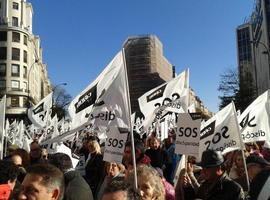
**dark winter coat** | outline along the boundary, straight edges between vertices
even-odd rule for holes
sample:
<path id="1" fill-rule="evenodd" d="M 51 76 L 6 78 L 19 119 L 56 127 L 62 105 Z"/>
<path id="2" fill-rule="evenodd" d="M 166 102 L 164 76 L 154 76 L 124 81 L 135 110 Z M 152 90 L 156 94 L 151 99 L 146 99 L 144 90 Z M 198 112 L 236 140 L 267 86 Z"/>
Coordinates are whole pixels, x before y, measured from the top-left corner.
<path id="1" fill-rule="evenodd" d="M 243 200 L 244 198 L 244 193 L 240 185 L 230 179 L 226 173 L 224 173 L 217 181 L 213 183 L 209 183 L 208 181 L 203 182 L 199 188 L 197 194 L 196 193 L 196 198 L 206 200 Z"/>
<path id="2" fill-rule="evenodd" d="M 85 180 L 83 178 L 78 171 L 69 171 L 64 174 L 65 182 L 65 187 L 64 200 L 93 200 L 93 197 L 92 192 L 89 186 Z"/>
<path id="3" fill-rule="evenodd" d="M 97 193 L 97 188 L 104 179 L 105 176 L 104 163 L 102 154 L 91 154 L 91 158 L 90 159 L 87 163 L 85 169 L 86 174 L 85 177 L 87 182 L 91 189 L 94 196 L 95 197 Z"/>
<path id="4" fill-rule="evenodd" d="M 155 168 L 156 167 L 161 168 L 159 169 L 163 169 L 165 165 L 168 161 L 168 156 L 166 151 L 160 148 L 156 149 L 158 150 L 152 149 L 147 149 L 145 153 L 151 160 L 151 166 Z"/>

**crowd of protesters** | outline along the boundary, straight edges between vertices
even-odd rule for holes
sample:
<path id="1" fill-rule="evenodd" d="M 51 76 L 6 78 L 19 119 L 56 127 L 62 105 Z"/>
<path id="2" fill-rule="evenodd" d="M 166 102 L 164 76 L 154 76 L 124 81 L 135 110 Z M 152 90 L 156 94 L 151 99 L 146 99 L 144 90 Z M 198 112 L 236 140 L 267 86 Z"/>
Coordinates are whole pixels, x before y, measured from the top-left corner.
<path id="1" fill-rule="evenodd" d="M 69 156 L 64 153 L 49 154 L 34 140 L 30 145 L 30 153 L 13 145 L 8 147 L 8 155 L 0 163 L 0 200 L 27 200 L 91 200 L 95 199 L 100 200 L 114 199 L 123 200 L 135 199 L 154 200 L 191 200 L 195 199 L 212 200 L 242 200 L 246 199 L 257 200 L 270 200 L 270 149 L 263 147 L 263 142 L 246 144 L 246 151 L 237 150 L 223 155 L 219 151 L 207 150 L 203 152 L 199 163 L 194 157 L 188 157 L 184 168 L 179 171 L 179 176 L 175 176 L 181 156 L 175 153 L 175 134 L 171 133 L 164 141 L 160 141 L 154 133 L 146 138 L 134 137 L 136 168 L 133 167 L 132 146 L 130 141 L 126 142 L 122 163 L 107 162 L 103 161 L 103 146 L 97 137 L 88 135 L 84 140 L 82 147 L 77 153 L 85 157 L 85 173 L 81 173 L 75 169 Z M 135 182 L 135 168 L 137 177 Z"/>

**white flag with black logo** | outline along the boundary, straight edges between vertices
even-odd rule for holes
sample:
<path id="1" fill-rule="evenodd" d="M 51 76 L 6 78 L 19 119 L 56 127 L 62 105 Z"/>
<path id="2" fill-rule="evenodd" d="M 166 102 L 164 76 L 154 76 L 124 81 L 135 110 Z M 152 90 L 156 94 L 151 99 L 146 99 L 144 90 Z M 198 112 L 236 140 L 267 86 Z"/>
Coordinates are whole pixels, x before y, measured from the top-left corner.
<path id="1" fill-rule="evenodd" d="M 5 119 L 6 103 L 6 96 L 5 94 L 0 102 L 0 159 L 3 159 L 4 144 L 5 128 Z"/>
<path id="2" fill-rule="evenodd" d="M 97 78 L 83 91 L 72 101 L 69 107 L 69 112 L 72 119 L 72 129 L 80 126 L 90 121 L 96 121 L 108 123 L 117 120 L 118 116 L 125 115 L 126 110 L 122 110 L 121 105 L 126 95 L 125 90 L 123 83 L 122 84 L 123 79 L 122 75 L 123 65 L 123 59 L 122 52 L 119 52 L 109 64 Z M 117 97 L 117 95 L 123 95 L 123 97 Z"/>
<path id="3" fill-rule="evenodd" d="M 115 113 L 105 109 L 98 113 L 97 112 L 93 113 L 93 107 L 99 108 L 97 107 L 103 108 L 105 103 L 106 104 L 110 103 L 109 95 L 115 92 L 119 95 L 117 88 L 122 89 L 123 85 L 118 85 L 114 83 L 116 78 L 121 79 L 118 75 L 121 68 L 123 68 L 123 63 L 122 52 L 119 52 L 96 79 L 72 101 L 68 109 L 70 115 L 72 119 L 72 129 L 73 129 L 94 119 L 97 119 L 105 121 L 111 121 L 116 119 Z M 116 101 L 115 97 L 111 101 Z M 109 93 L 107 92 L 110 90 L 114 90 Z M 117 107 L 111 109 L 117 109 Z"/>
<path id="4" fill-rule="evenodd" d="M 199 155 L 201 156 L 203 151 L 208 149 L 212 149 L 217 151 L 221 151 L 224 154 L 228 152 L 243 148 L 243 144 L 240 138 L 240 132 L 237 119 L 237 115 L 235 109 L 234 103 L 232 102 L 213 116 L 201 126 L 200 140 L 199 149 Z"/>
<path id="5" fill-rule="evenodd" d="M 163 118 L 170 112 L 174 112 L 179 113 L 186 111 L 188 106 L 189 80 L 189 70 L 186 70 L 172 80 L 161 85 L 147 92 L 138 99 L 141 112 L 142 112 L 145 118 L 144 126 L 149 126 L 154 120 L 154 122 Z"/>
<path id="6" fill-rule="evenodd" d="M 89 121 L 98 126 L 113 126 L 125 128 L 129 127 L 129 121 L 128 117 L 131 118 L 128 114 L 127 90 L 125 82 L 125 72 L 122 54 L 118 54 L 115 58 L 112 64 L 121 66 L 118 72 L 113 78 L 113 81 L 112 81 L 109 86 L 106 86 L 107 89 L 103 88 L 103 94 L 99 96 L 98 100 L 99 104 L 95 104 L 90 114 Z"/>
<path id="7" fill-rule="evenodd" d="M 36 125 L 34 126 L 41 127 L 45 127 L 49 117 L 51 113 L 52 103 L 52 93 L 50 93 L 44 98 L 36 105 L 28 110 L 28 116 L 32 123 Z"/>
<path id="8" fill-rule="evenodd" d="M 269 90 L 268 90 L 261 95 L 249 105 L 241 115 L 239 118 L 239 123 L 241 131 L 241 135 L 244 142 L 244 143 L 260 141 L 266 141 L 268 136 L 268 142 L 270 138 L 268 135 L 270 134 L 270 123 L 269 119 L 270 111 L 270 96 Z"/>
<path id="9" fill-rule="evenodd" d="M 43 143 L 44 142 L 48 140 L 52 139 L 58 136 L 59 135 L 58 128 L 58 118 L 56 114 L 52 119 L 51 118 L 50 124 L 48 124 L 44 130 L 45 130 L 44 134 L 39 138 L 39 142 Z"/>

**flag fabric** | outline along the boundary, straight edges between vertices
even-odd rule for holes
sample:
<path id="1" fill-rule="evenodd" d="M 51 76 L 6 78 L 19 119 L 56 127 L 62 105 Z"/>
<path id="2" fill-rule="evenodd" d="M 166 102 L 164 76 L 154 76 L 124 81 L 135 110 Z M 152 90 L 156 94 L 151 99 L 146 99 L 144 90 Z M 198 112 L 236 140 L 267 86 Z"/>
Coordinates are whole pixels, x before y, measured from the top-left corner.
<path id="1" fill-rule="evenodd" d="M 93 124 L 98 127 L 105 127 L 112 126 L 124 128 L 128 128 L 129 124 L 130 118 L 128 110 L 128 97 L 127 95 L 128 91 L 126 87 L 127 86 L 126 81 L 126 77 L 124 63 L 124 59 L 121 51 L 115 57 L 111 63 L 111 66 L 118 66 L 118 72 L 111 77 L 112 81 L 105 84 L 102 79 L 101 84 L 102 94 L 98 97 L 96 102 L 93 106 L 89 117 L 89 121 Z"/>
<path id="2" fill-rule="evenodd" d="M 45 127 L 48 121 L 50 114 L 51 116 L 52 100 L 52 93 L 50 93 L 44 98 L 36 105 L 28 110 L 28 117 L 35 126 L 40 127 Z"/>
<path id="3" fill-rule="evenodd" d="M 123 59 L 122 52 L 119 52 L 96 79 L 85 89 L 77 96 L 74 99 L 70 104 L 68 109 L 72 120 L 72 130 L 94 119 L 108 121 L 114 120 L 116 118 L 115 113 L 110 112 L 106 112 L 106 108 L 99 114 L 98 112 L 92 113 L 95 106 L 97 112 L 98 108 L 103 108 L 105 103 L 104 100 L 108 101 L 108 87 L 113 87 L 110 89 L 118 89 L 114 87 L 120 86 L 118 87 L 123 87 L 123 85 L 117 85 L 111 86 L 117 77 L 120 70 L 123 65 Z M 108 103 L 110 102 L 105 102 Z"/>
<path id="4" fill-rule="evenodd" d="M 6 103 L 6 95 L 4 95 L 0 102 L 0 159 L 3 159 L 4 145 L 5 128 L 5 119 Z"/>
<path id="5" fill-rule="evenodd" d="M 189 70 L 186 70 L 172 80 L 161 85 L 147 92 L 138 99 L 141 112 L 142 112 L 145 118 L 144 125 L 145 127 L 149 127 L 151 123 L 157 121 L 161 119 L 170 112 L 174 112 L 178 113 L 186 111 L 188 106 L 189 76 Z"/>
<path id="6" fill-rule="evenodd" d="M 90 84 L 87 88 L 74 99 L 69 107 L 69 112 L 71 117 L 72 123 L 72 128 L 68 132 L 53 139 L 52 140 L 44 141 L 43 144 L 62 141 L 68 138 L 74 137 L 77 131 L 80 131 L 90 126 L 95 129 L 96 127 L 100 128 L 103 127 L 114 126 L 124 128 L 128 128 L 129 124 L 130 116 L 128 110 L 128 103 L 126 83 L 126 78 L 124 64 L 124 59 L 122 53 L 123 52 L 119 52 L 94 82 Z"/>
<path id="7" fill-rule="evenodd" d="M 239 117 L 239 123 L 241 131 L 241 135 L 244 142 L 244 143 L 260 141 L 266 141 L 264 140 L 270 141 L 270 135 L 269 137 L 270 131 L 270 94 L 268 89 L 266 92 L 265 92 L 252 102 Z"/>
<path id="8" fill-rule="evenodd" d="M 56 114 L 53 118 L 53 119 L 50 120 L 50 124 L 49 124 L 46 126 L 44 134 L 40 137 L 39 142 L 41 142 L 55 138 L 59 135 L 58 128 L 58 118 Z"/>
<path id="9" fill-rule="evenodd" d="M 211 118 L 207 121 L 201 127 L 200 139 L 199 150 L 199 157 L 201 157 L 203 151 L 210 149 L 221 151 L 224 154 L 228 152 L 243 148 L 243 144 L 240 136 L 240 132 L 237 119 L 237 115 L 235 109 L 234 103 L 232 102 L 217 113 Z"/>
<path id="10" fill-rule="evenodd" d="M 25 128 L 24 125 L 23 120 L 21 120 L 18 125 L 18 129 L 16 130 L 18 130 L 16 136 L 15 135 L 15 140 L 13 144 L 15 144 L 20 148 L 22 148 L 23 144 L 23 140 Z"/>
<path id="11" fill-rule="evenodd" d="M 11 124 L 8 124 L 10 125 L 6 127 L 6 135 L 7 139 L 11 144 L 15 144 L 15 141 L 19 132 L 19 125 L 15 119 Z"/>

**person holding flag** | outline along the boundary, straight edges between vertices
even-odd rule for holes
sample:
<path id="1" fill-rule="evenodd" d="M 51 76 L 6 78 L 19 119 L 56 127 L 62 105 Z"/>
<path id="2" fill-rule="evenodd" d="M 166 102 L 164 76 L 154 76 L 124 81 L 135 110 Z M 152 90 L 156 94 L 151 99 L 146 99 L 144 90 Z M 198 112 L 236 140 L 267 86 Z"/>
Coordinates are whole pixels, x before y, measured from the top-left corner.
<path id="1" fill-rule="evenodd" d="M 205 181 L 202 182 L 197 191 L 194 191 L 195 195 L 194 199 L 213 200 L 244 200 L 244 193 L 240 185 L 235 182 L 229 178 L 227 174 L 223 168 L 224 160 L 223 156 L 220 151 L 211 150 L 207 150 L 203 152 L 201 162 L 197 164 L 202 167 L 202 174 Z M 193 186 L 191 180 L 184 176 L 185 181 L 184 182 L 184 187 Z"/>

